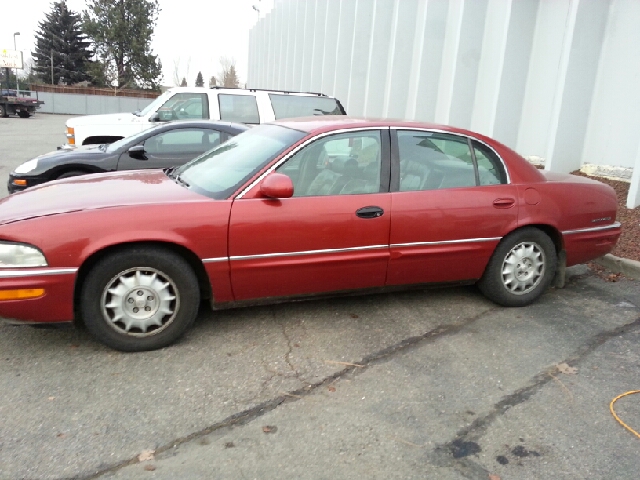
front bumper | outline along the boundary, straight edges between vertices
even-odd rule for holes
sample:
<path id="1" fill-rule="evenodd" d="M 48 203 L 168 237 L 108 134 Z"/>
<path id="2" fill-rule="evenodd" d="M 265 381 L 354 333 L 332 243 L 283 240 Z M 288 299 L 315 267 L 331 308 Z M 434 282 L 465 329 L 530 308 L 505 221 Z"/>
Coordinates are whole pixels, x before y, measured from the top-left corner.
<path id="1" fill-rule="evenodd" d="M 7 186 L 8 193 L 12 194 L 27 189 L 27 188 L 47 182 L 49 179 L 44 177 L 36 176 L 26 176 L 14 175 L 13 173 L 9 175 Z M 16 185 L 16 181 L 24 181 L 27 185 L 17 184 Z"/>
<path id="2" fill-rule="evenodd" d="M 77 268 L 63 268 L 45 267 L 43 268 L 0 268 L 0 293 L 8 291 L 27 289 L 41 289 L 45 292 L 37 298 L 6 300 L 0 300 L 0 317 L 9 320 L 13 323 L 55 323 L 71 321 L 74 319 L 74 290 Z"/>

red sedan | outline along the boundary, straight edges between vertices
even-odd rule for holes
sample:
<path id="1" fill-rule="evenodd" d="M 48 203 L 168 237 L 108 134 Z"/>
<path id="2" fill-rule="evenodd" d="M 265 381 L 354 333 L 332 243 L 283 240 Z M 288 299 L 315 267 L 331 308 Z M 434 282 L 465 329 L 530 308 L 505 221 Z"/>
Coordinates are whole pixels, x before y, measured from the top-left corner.
<path id="1" fill-rule="evenodd" d="M 251 129 L 180 168 L 92 175 L 52 182 L 0 200 L 0 317 L 25 323 L 68 322 L 80 318 L 97 339 L 114 348 L 127 351 L 156 349 L 174 342 L 194 322 L 202 298 L 217 308 L 250 302 L 407 285 L 476 282 L 486 297 L 503 306 L 525 306 L 539 297 L 551 283 L 559 269 L 604 255 L 613 248 L 620 234 L 614 191 L 608 186 L 586 178 L 539 171 L 507 147 L 481 135 L 459 129 L 422 123 L 318 117 L 267 124 Z"/>

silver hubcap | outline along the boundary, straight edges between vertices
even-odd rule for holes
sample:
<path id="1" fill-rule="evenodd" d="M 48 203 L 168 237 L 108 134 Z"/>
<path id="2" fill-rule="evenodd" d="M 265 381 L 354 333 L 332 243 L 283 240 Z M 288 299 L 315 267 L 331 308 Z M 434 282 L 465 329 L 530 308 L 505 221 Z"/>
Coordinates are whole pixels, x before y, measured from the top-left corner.
<path id="1" fill-rule="evenodd" d="M 122 272 L 117 275 L 108 283 L 103 292 L 102 299 L 102 309 L 103 315 L 109 325 L 120 333 L 136 336 L 145 336 L 157 334 L 171 324 L 174 319 L 179 307 L 179 296 L 175 284 L 163 272 L 150 268 L 134 268 Z"/>
<path id="2" fill-rule="evenodd" d="M 502 268 L 502 280 L 505 287 L 509 292 L 519 296 L 528 293 L 537 287 L 543 277 L 545 269 L 545 257 L 544 252 L 538 244 L 531 242 L 522 242 L 514 247 L 506 256 Z"/>

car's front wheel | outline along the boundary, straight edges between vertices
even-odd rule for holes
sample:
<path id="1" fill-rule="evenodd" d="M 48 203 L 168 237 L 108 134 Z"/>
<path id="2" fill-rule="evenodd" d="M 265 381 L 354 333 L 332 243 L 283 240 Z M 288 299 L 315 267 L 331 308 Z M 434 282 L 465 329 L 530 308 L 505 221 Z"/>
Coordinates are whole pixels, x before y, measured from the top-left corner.
<path id="1" fill-rule="evenodd" d="M 82 286 L 81 315 L 88 331 L 101 342 L 115 349 L 123 351 L 146 351 L 164 347 L 176 341 L 194 321 L 198 311 L 200 296 L 197 278 L 188 263 L 181 257 L 166 249 L 136 247 L 117 252 L 102 259 L 91 269 Z"/>
<path id="2" fill-rule="evenodd" d="M 491 300 L 503 306 L 516 307 L 528 305 L 537 299 L 548 288 L 554 277 L 557 266 L 557 255 L 554 243 L 547 234 L 534 227 L 528 227 L 516 231 L 505 237 L 497 247 L 478 285 L 482 293 Z"/>

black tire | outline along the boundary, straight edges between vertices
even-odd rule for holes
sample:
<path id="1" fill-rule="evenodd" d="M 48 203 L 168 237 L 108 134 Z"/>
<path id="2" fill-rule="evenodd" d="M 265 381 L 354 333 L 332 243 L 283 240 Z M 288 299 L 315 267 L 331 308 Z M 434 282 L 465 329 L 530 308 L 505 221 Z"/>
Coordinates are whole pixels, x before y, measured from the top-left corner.
<path id="1" fill-rule="evenodd" d="M 553 281 L 557 266 L 557 255 L 555 245 L 548 235 L 536 228 L 528 227 L 515 231 L 504 238 L 496 248 L 482 277 L 478 283 L 478 287 L 487 298 L 500 305 L 510 307 L 519 307 L 528 305 L 540 297 Z"/>
<path id="2" fill-rule="evenodd" d="M 29 112 L 21 110 L 21 111 L 18 112 L 19 117 L 22 118 L 28 118 L 32 115 Z"/>
<path id="3" fill-rule="evenodd" d="M 0 118 L 4 118 L 8 117 L 7 111 L 5 106 L 4 105 L 0 105 Z"/>
<path id="4" fill-rule="evenodd" d="M 69 171 L 62 174 L 55 178 L 57 179 L 61 179 L 74 177 L 83 175 L 87 174 L 87 172 L 75 170 L 71 171 Z"/>
<path id="5" fill-rule="evenodd" d="M 114 349 L 130 352 L 153 350 L 167 346 L 178 340 L 192 324 L 197 316 L 200 299 L 199 285 L 195 274 L 187 262 L 180 256 L 166 249 L 151 247 L 133 247 L 110 255 L 101 260 L 91 269 L 82 286 L 80 309 L 82 318 L 88 330 L 97 340 Z"/>

